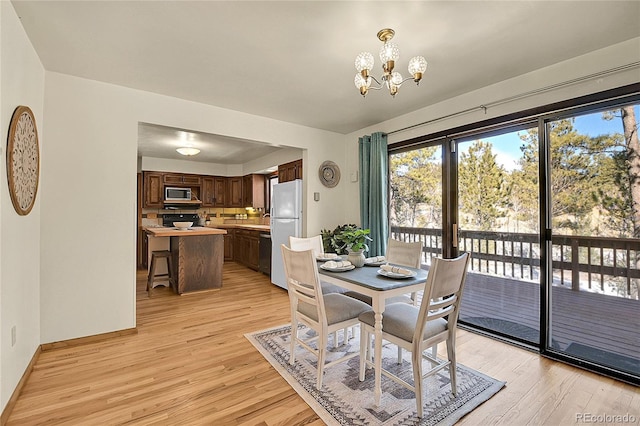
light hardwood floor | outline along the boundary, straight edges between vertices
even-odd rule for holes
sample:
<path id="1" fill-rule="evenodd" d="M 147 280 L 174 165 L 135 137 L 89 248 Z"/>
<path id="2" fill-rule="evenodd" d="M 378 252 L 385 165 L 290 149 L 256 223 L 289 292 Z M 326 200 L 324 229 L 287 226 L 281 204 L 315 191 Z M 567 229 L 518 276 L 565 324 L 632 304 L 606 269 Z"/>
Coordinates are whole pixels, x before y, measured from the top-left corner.
<path id="1" fill-rule="evenodd" d="M 319 425 L 324 424 L 306 404 L 242 335 L 246 333 L 289 322 L 288 297 L 285 291 L 272 285 L 267 277 L 234 263 L 225 263 L 223 289 L 213 292 L 179 296 L 162 287 L 152 290 L 149 297 L 145 291 L 146 275 L 143 270 L 137 276 L 137 334 L 118 336 L 105 341 L 43 351 L 8 420 L 8 425 L 111 425 L 116 424 L 149 425 Z M 638 388 L 540 357 L 534 353 L 461 330 L 458 335 L 458 361 L 508 383 L 502 391 L 460 421 L 461 425 L 576 425 L 577 414 L 634 416 L 636 425 L 640 424 L 640 393 Z"/>

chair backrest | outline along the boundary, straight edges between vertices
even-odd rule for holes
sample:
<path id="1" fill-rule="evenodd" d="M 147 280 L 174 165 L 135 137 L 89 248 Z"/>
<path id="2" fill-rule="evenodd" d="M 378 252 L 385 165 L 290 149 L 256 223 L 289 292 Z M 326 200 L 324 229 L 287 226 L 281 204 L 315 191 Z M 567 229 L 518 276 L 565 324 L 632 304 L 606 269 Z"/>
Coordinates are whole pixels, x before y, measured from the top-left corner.
<path id="1" fill-rule="evenodd" d="M 389 239 L 388 242 L 386 255 L 386 259 L 389 263 L 416 268 L 420 268 L 421 266 L 422 242 L 404 242 L 392 239 Z"/>
<path id="2" fill-rule="evenodd" d="M 290 249 L 295 251 L 314 250 L 314 256 L 322 256 L 324 253 L 323 244 L 321 235 L 317 235 L 317 236 L 305 238 L 302 238 L 290 236 L 289 239 L 289 245 Z"/>
<path id="3" fill-rule="evenodd" d="M 422 340 L 423 333 L 429 321 L 433 321 L 443 317 L 447 320 L 447 332 L 455 330 L 459 314 L 459 307 L 465 282 L 470 257 L 469 253 L 465 253 L 454 259 L 444 259 L 437 257 L 432 258 L 432 262 L 430 267 L 420 308 L 419 315 L 414 334 L 414 343 Z"/>
<path id="4" fill-rule="evenodd" d="M 326 324 L 326 319 L 324 303 L 317 267 L 314 250 L 295 251 L 282 244 L 281 247 L 285 273 L 291 305 L 291 309 L 296 311 L 298 316 L 303 316 L 306 320 L 319 325 Z"/>

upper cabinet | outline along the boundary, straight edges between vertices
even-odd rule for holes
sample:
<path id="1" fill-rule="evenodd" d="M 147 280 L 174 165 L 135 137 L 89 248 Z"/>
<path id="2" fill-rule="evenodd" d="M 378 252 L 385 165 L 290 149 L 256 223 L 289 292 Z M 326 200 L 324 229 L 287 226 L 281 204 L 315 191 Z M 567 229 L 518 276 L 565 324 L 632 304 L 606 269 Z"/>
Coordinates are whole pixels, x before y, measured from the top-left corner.
<path id="1" fill-rule="evenodd" d="M 265 207 L 265 176 L 257 174 L 233 177 L 191 175 L 186 174 L 145 171 L 143 175 L 143 187 L 144 195 L 143 208 L 164 208 L 164 188 L 169 186 L 190 187 L 192 191 L 192 197 L 198 199 L 202 202 L 201 206 L 206 208 L 217 207 L 223 208 L 236 207 L 252 207 L 256 209 Z"/>
<path id="2" fill-rule="evenodd" d="M 226 185 L 227 177 L 214 177 L 214 198 L 213 207 L 226 207 Z"/>
<path id="3" fill-rule="evenodd" d="M 250 174 L 243 177 L 243 207 L 251 207 L 256 209 L 265 207 L 265 175 Z"/>
<path id="4" fill-rule="evenodd" d="M 202 207 L 211 207 L 215 206 L 215 178 L 212 176 L 203 176 L 202 179 L 202 184 L 201 195 Z"/>
<path id="5" fill-rule="evenodd" d="M 225 201 L 226 207 L 243 207 L 243 194 L 242 189 L 243 177 L 226 177 L 226 197 Z"/>
<path id="6" fill-rule="evenodd" d="M 176 173 L 164 173 L 164 183 L 168 185 L 177 185 L 186 186 L 197 185 L 201 185 L 202 180 L 201 176 L 197 175 L 182 174 Z"/>
<path id="7" fill-rule="evenodd" d="M 155 172 L 144 172 L 143 175 L 144 201 L 143 206 L 146 208 L 163 208 L 164 194 L 163 174 Z"/>
<path id="8" fill-rule="evenodd" d="M 278 182 L 281 183 L 295 180 L 296 179 L 302 179 L 302 159 L 285 164 L 279 165 L 278 170 Z"/>

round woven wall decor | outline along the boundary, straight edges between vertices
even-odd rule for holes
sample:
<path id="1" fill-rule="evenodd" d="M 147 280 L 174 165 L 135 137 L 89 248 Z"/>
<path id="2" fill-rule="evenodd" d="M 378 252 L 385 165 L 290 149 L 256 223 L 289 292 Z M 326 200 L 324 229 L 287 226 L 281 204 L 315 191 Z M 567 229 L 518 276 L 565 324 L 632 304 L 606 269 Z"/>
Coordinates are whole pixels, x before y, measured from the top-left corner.
<path id="1" fill-rule="evenodd" d="M 326 161 L 321 164 L 319 171 L 319 178 L 322 184 L 326 187 L 333 188 L 339 183 L 340 179 L 340 172 L 339 168 L 337 164 L 331 161 Z"/>

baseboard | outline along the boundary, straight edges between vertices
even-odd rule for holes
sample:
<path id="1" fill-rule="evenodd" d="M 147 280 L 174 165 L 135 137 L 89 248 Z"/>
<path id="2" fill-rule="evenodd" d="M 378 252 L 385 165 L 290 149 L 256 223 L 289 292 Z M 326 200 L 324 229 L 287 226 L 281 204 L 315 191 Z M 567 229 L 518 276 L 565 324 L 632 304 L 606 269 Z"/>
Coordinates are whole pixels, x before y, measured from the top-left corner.
<path id="1" fill-rule="evenodd" d="M 72 347 L 90 343 L 98 342 L 116 337 L 124 336 L 138 333 L 137 328 L 130 328 L 111 332 L 105 333 L 61 341 L 43 344 L 40 345 L 42 351 L 46 351 L 54 349 Z"/>
<path id="2" fill-rule="evenodd" d="M 65 348 L 77 346 L 89 343 L 97 342 L 117 337 L 129 335 L 133 334 L 137 334 L 137 328 L 131 328 L 122 330 L 95 335 L 55 342 L 39 345 L 26 369 L 3 410 L 0 416 L 0 426 L 5 426 L 19 396 L 32 371 L 34 366 L 42 352 L 59 348 Z"/>
<path id="3" fill-rule="evenodd" d="M 34 366 L 38 359 L 42 351 L 41 346 L 38 346 L 33 356 L 21 378 L 8 401 L 2 412 L 0 416 L 0 426 L 5 426 L 12 411 L 22 390 L 32 371 Z"/>

